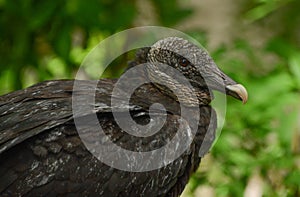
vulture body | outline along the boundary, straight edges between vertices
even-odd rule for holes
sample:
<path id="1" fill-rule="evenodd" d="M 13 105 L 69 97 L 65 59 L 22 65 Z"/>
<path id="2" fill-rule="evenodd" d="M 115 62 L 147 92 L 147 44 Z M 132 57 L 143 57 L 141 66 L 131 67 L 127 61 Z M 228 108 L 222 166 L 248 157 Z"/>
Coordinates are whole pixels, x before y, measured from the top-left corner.
<path id="1" fill-rule="evenodd" d="M 224 92 L 245 102 L 247 98 L 247 92 L 241 85 L 237 84 L 218 69 L 205 51 L 180 38 L 170 37 L 159 41 L 150 48 L 140 50 L 137 54 L 136 59 L 130 63 L 130 67 L 134 67 L 142 63 L 149 63 L 149 67 L 142 72 L 136 74 L 137 79 L 142 77 L 149 78 L 158 76 L 156 83 L 148 83 L 141 86 L 131 95 L 130 102 L 127 106 L 120 101 L 119 106 L 111 106 L 111 101 L 113 89 L 117 80 L 109 79 L 98 80 L 96 91 L 92 81 L 78 81 L 79 89 L 73 90 L 74 80 L 64 80 L 48 81 L 40 83 L 23 90 L 16 91 L 0 97 L 0 196 L 163 196 L 179 196 L 187 183 L 191 174 L 198 168 L 202 157 L 213 141 L 216 128 L 216 113 L 209 104 L 212 98 L 209 88 L 222 91 L 217 81 L 222 81 Z M 84 130 L 91 144 L 98 144 L 95 135 L 99 135 L 99 128 L 95 126 L 89 117 L 96 112 L 98 121 L 104 133 L 100 135 L 100 139 L 108 139 L 122 148 L 139 152 L 154 150 L 164 146 L 174 137 L 180 126 L 184 136 L 189 137 L 189 130 L 195 130 L 195 135 L 187 149 L 178 158 L 164 166 L 150 171 L 136 172 L 126 171 L 114 168 L 100 161 L 88 150 L 78 134 L 72 110 L 72 94 L 82 95 L 95 93 L 94 110 L 89 113 L 83 112 L 76 115 L 84 124 Z M 180 71 L 191 83 L 195 89 L 197 101 L 191 101 L 189 97 L 182 97 L 183 104 L 189 112 L 192 120 L 199 113 L 198 124 L 196 128 L 190 128 L 189 122 L 181 118 L 181 104 L 175 94 L 158 84 L 161 83 L 159 73 L 152 74 L 158 69 L 156 62 L 165 63 Z M 166 109 L 166 120 L 159 132 L 147 137 L 139 137 L 128 134 L 117 124 L 112 113 L 112 107 L 117 107 L 117 112 L 121 114 L 129 108 L 132 119 L 139 125 L 157 124 L 163 115 L 161 111 L 157 111 L 150 117 L 148 108 L 155 103 L 161 103 Z M 204 68 L 205 72 L 200 77 L 195 68 Z M 206 73 L 214 77 L 213 80 L 202 80 Z M 82 100 L 79 108 L 92 104 Z M 176 87 L 182 90 L 186 87 Z"/>

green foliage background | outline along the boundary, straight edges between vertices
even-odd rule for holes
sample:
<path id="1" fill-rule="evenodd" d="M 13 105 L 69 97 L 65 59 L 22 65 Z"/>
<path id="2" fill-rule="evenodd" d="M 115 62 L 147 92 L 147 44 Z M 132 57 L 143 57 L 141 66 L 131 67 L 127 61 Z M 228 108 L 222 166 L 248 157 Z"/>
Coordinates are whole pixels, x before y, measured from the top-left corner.
<path id="1" fill-rule="evenodd" d="M 229 98 L 225 126 L 216 144 L 201 166 L 197 173 L 192 178 L 184 195 L 198 195 L 201 187 L 206 186 L 211 189 L 216 196 L 238 196 L 247 195 L 247 188 L 251 188 L 251 183 L 257 184 L 262 190 L 264 196 L 300 196 L 300 19 L 300 2 L 296 0 L 251 0 L 246 3 L 242 3 L 240 16 L 251 26 L 259 26 L 272 21 L 269 25 L 270 30 L 279 30 L 262 47 L 255 47 L 242 35 L 227 44 L 223 44 L 210 52 L 217 63 L 227 74 L 247 87 L 249 94 L 249 101 L 245 106 Z M 138 15 L 137 0 L 92 0 L 88 1 L 78 0 L 63 1 L 59 0 L 46 0 L 42 1 L 32 0 L 0 0 L 0 94 L 26 87 L 40 81 L 52 79 L 67 78 L 73 78 L 83 58 L 99 41 L 116 32 L 135 26 L 135 20 Z M 158 21 L 155 25 L 173 27 L 199 11 L 185 6 L 174 0 L 151 0 Z M 195 27 L 192 31 L 186 32 L 196 38 L 205 46 L 209 47 L 206 31 L 199 31 L 199 27 Z M 118 77 L 127 59 L 117 59 L 116 65 L 122 65 L 113 70 L 107 72 L 106 77 Z"/>

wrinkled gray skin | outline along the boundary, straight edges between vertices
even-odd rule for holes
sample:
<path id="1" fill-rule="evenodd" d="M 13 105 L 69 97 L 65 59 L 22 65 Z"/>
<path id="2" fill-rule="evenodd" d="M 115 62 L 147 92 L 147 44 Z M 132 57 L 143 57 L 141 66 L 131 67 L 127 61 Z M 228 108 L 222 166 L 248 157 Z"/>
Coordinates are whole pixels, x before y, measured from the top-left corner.
<path id="1" fill-rule="evenodd" d="M 91 144 L 98 143 L 93 136 L 98 134 L 98 128 L 94 127 L 89 118 L 92 113 L 96 112 L 100 124 L 106 135 L 116 144 L 132 151 L 147 151 L 159 148 L 169 141 L 177 133 L 179 122 L 184 123 L 183 131 L 193 129 L 197 131 L 192 143 L 186 151 L 173 162 L 159 169 L 146 172 L 128 172 L 115 169 L 100 162 L 86 149 L 77 133 L 72 114 L 72 94 L 85 95 L 94 93 L 93 83 L 89 81 L 80 81 L 80 85 L 76 92 L 73 92 L 73 80 L 59 80 L 43 82 L 23 90 L 17 91 L 0 97 L 0 196 L 179 196 L 187 183 L 191 174 L 198 168 L 201 158 L 198 154 L 202 145 L 209 147 L 213 141 L 217 122 L 215 113 L 209 104 L 211 99 L 208 89 L 201 76 L 208 77 L 207 84 L 218 90 L 223 90 L 225 85 L 220 82 L 230 82 L 217 68 L 205 51 L 182 39 L 172 37 L 158 42 L 149 50 L 143 49 L 137 53 L 136 59 L 130 63 L 131 67 L 146 62 L 150 63 L 146 73 L 137 73 L 137 77 L 151 77 L 155 80 L 161 80 L 153 75 L 156 61 L 169 64 L 183 73 L 192 84 L 195 89 L 198 100 L 189 101 L 189 96 L 183 96 L 186 105 L 190 107 L 197 105 L 195 110 L 191 110 L 190 116 L 194 117 L 193 113 L 200 113 L 199 123 L 197 128 L 189 128 L 189 122 L 180 117 L 180 106 L 176 99 L 165 87 L 155 84 L 146 84 L 137 89 L 131 97 L 131 103 L 124 110 L 125 105 L 120 97 L 119 113 L 129 108 L 133 118 L 138 124 L 149 124 L 150 120 L 148 108 L 154 103 L 161 103 L 166 109 L 168 115 L 165 123 L 161 131 L 152 136 L 145 138 L 130 136 L 119 127 L 114 120 L 111 111 L 111 93 L 116 81 L 108 79 L 99 80 L 96 91 L 95 104 L 82 100 L 80 107 L 84 108 L 87 105 L 95 105 L 94 109 L 89 113 L 82 114 L 82 119 L 85 124 L 85 133 Z M 181 68 L 178 63 L 181 58 L 178 54 L 182 55 L 191 63 L 187 66 Z M 177 83 L 174 87 L 182 88 L 186 87 Z M 170 49 L 176 52 L 169 53 Z"/>
<path id="2" fill-rule="evenodd" d="M 183 99 L 185 104 L 189 106 L 197 106 L 203 103 L 207 104 L 205 94 L 203 91 L 207 91 L 207 86 L 209 89 L 211 94 L 212 94 L 211 90 L 216 90 L 226 94 L 227 89 L 226 86 L 238 84 L 221 71 L 214 62 L 205 49 L 201 48 L 190 42 L 181 38 L 175 37 L 169 37 L 155 43 L 151 48 L 148 55 L 148 62 L 152 62 L 148 69 L 148 74 L 153 81 L 162 84 L 169 83 L 175 85 L 176 83 L 178 87 L 182 91 L 185 96 Z M 181 83 L 183 80 L 177 74 L 177 78 L 181 81 L 174 81 L 174 73 L 168 70 L 169 76 L 166 76 L 166 72 L 157 65 L 157 62 L 170 66 L 174 68 L 184 75 L 184 78 L 188 79 L 189 83 L 194 87 L 193 92 L 197 95 L 198 99 L 194 100 L 190 94 L 186 84 Z M 188 62 L 184 67 L 180 63 L 183 59 Z M 164 90 L 164 87 L 158 85 L 160 89 L 170 94 L 169 90 Z M 232 92 L 232 96 L 241 99 L 238 95 Z"/>

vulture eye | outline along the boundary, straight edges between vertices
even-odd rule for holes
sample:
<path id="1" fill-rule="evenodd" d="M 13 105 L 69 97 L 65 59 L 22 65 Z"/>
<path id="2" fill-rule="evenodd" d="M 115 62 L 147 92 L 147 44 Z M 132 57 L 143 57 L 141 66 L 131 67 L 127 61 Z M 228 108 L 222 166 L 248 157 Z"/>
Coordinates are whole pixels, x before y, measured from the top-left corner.
<path id="1" fill-rule="evenodd" d="M 179 64 L 184 67 L 188 66 L 189 65 L 189 61 L 188 60 L 184 58 L 180 58 L 179 60 Z"/>

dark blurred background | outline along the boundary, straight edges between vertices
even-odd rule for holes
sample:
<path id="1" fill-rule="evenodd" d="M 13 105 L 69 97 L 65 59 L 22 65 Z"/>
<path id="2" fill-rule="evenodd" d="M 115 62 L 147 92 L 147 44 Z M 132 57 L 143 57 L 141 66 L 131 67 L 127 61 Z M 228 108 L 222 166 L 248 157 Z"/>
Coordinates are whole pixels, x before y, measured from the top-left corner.
<path id="1" fill-rule="evenodd" d="M 186 0 L 182 1 L 168 0 L 88 0 L 70 0 L 66 1 L 56 0 L 0 0 L 0 94 L 23 88 L 43 80 L 67 78 L 73 78 L 85 55 L 102 40 L 114 33 L 133 27 L 145 25 L 157 25 L 174 28 L 189 34 L 206 47 L 222 70 L 237 81 L 242 82 L 248 90 L 250 100 L 245 106 L 229 98 L 225 125 L 221 135 L 210 153 L 205 158 L 196 174 L 194 175 L 182 196 L 300 196 L 300 4 L 299 0 L 251 0 L 247 1 L 221 0 Z M 106 73 L 106 77 L 118 77 L 128 58 L 122 58 L 117 61 L 120 66 Z"/>

